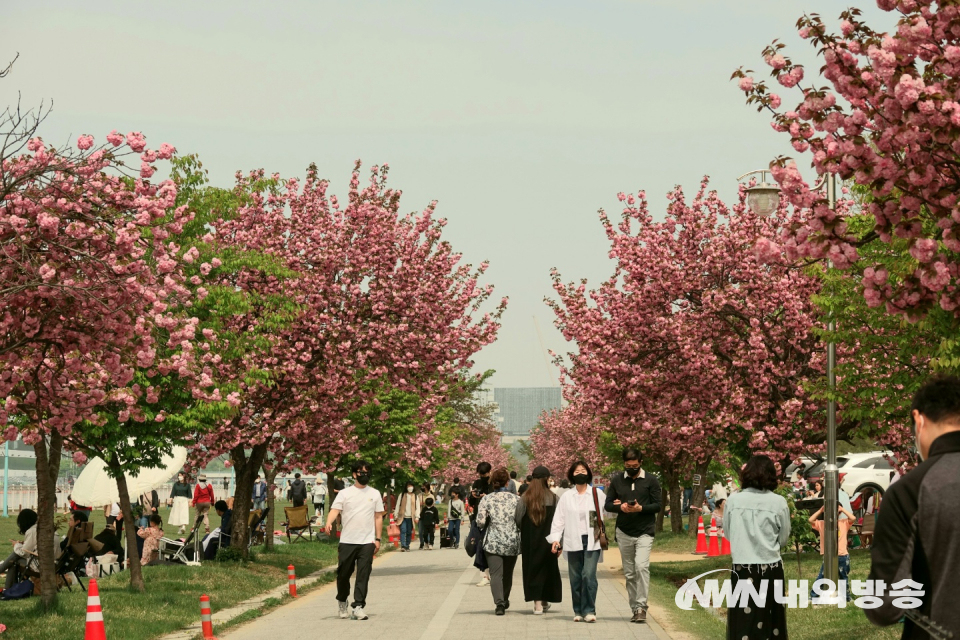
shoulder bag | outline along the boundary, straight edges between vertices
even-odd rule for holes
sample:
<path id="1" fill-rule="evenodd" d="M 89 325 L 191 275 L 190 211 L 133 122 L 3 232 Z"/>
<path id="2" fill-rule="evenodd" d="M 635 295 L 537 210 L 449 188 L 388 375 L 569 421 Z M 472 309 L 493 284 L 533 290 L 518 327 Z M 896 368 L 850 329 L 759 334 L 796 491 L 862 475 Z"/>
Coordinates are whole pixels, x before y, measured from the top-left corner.
<path id="1" fill-rule="evenodd" d="M 602 551 L 603 550 L 608 550 L 609 545 L 601 510 L 599 504 L 597 491 L 596 487 L 592 487 L 593 500 L 594 502 L 596 513 L 596 522 L 594 534 L 595 540 L 597 540 Z"/>

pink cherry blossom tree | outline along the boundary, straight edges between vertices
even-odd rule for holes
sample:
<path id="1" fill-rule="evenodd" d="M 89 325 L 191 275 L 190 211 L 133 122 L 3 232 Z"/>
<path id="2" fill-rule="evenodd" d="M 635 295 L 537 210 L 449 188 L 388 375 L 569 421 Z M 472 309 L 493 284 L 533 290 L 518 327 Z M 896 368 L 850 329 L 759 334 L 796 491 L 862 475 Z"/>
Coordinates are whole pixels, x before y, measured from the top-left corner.
<path id="1" fill-rule="evenodd" d="M 851 233 L 844 211 L 831 211 L 822 192 L 811 192 L 794 164 L 783 157 L 771 165 L 787 199 L 798 208 L 796 214 L 783 229 L 779 243 L 789 257 L 811 260 L 830 259 L 841 269 L 859 259 L 858 248 L 878 238 L 885 243 L 906 239 L 914 265 L 903 273 L 891 274 L 882 264 L 865 265 L 862 290 L 869 306 L 884 306 L 888 312 L 916 320 L 936 305 L 957 316 L 960 297 L 957 281 L 960 250 L 960 170 L 960 101 L 960 52 L 955 33 L 960 23 L 960 6 L 928 0 L 878 0 L 879 8 L 900 14 L 895 31 L 883 34 L 866 25 L 856 8 L 841 13 L 838 32 L 832 32 L 818 15 L 803 16 L 798 23 L 799 33 L 815 47 L 823 64 L 820 74 L 829 86 L 817 86 L 803 66 L 786 57 L 784 44 L 775 42 L 762 53 L 778 85 L 799 93 L 797 105 L 789 108 L 767 83 L 753 78 L 750 69 L 734 72 L 750 103 L 773 112 L 773 129 L 789 135 L 796 152 L 808 154 L 818 175 L 832 174 L 866 188 L 871 196 L 863 208 L 875 221 L 873 228 L 862 234 Z"/>
<path id="2" fill-rule="evenodd" d="M 783 208 L 770 218 L 760 218 L 745 206 L 745 190 L 731 209 L 704 182 L 691 201 L 678 186 L 670 195 L 665 220 L 657 223 L 649 212 L 645 193 L 619 195 L 625 206 L 619 223 L 615 223 L 601 210 L 600 218 L 611 244 L 610 256 L 616 261 L 614 274 L 596 290 L 587 291 L 586 282 L 563 284 L 558 272 L 552 272 L 558 300 L 550 301 L 565 339 L 575 343 L 578 351 L 567 354 L 570 363 L 558 360 L 569 383 L 568 396 L 621 443 L 639 445 L 662 470 L 674 512 L 679 514 L 681 477 L 692 468 L 705 469 L 711 458 L 729 449 L 742 453 L 765 452 L 781 457 L 823 437 L 822 415 L 804 388 L 805 381 L 822 373 L 821 346 L 813 330 L 819 320 L 810 298 L 818 289 L 818 279 L 781 258 L 765 263 L 758 258 L 756 248 L 776 238 L 788 215 Z"/>
<path id="3" fill-rule="evenodd" d="M 420 396 L 424 428 L 407 449 L 408 459 L 427 464 L 436 438 L 431 420 L 458 372 L 470 367 L 472 354 L 494 339 L 506 299 L 485 314 L 479 311 L 494 289 L 478 283 L 488 264 L 476 268 L 461 264 L 461 258 L 441 236 L 446 221 L 435 219 L 433 202 L 421 214 L 399 215 L 400 192 L 386 188 L 386 167 L 373 167 L 367 187 L 361 188 L 359 162 L 352 175 L 347 203 L 341 204 L 311 165 L 305 181 L 287 180 L 274 190 L 261 188 L 263 171 L 238 177 L 238 190 L 246 194 L 243 206 L 216 224 L 215 241 L 224 258 L 206 269 L 213 281 L 246 293 L 247 304 L 222 321 L 228 332 L 244 342 L 239 356 L 222 359 L 218 364 L 220 379 L 237 386 L 238 414 L 199 442 L 198 459 L 229 452 L 237 476 L 233 544 L 243 550 L 254 475 L 264 462 L 276 435 L 290 445 L 285 458 L 290 466 L 330 468 L 342 453 L 353 450 L 348 414 L 373 401 L 381 385 Z M 262 256 L 258 262 L 229 269 L 239 254 Z"/>
<path id="4" fill-rule="evenodd" d="M 170 158 L 175 149 L 167 144 L 151 150 L 140 132 L 108 134 L 106 144 L 97 146 L 92 136 L 80 135 L 75 150 L 50 148 L 35 133 L 39 121 L 8 110 L 0 137 L 0 246 L 4 255 L 0 270 L 0 399 L 0 422 L 10 425 L 3 435 L 13 440 L 19 432 L 36 453 L 38 493 L 38 545 L 45 607 L 51 607 L 56 597 L 53 549 L 55 493 L 61 450 L 79 423 L 101 424 L 99 409 L 111 403 L 135 402 L 147 390 L 132 382 L 137 369 L 178 370 L 192 367 L 193 328 L 170 311 L 191 297 L 180 276 L 178 246 L 172 240 L 191 215 L 183 208 L 174 207 L 176 188 L 170 181 L 151 183 L 157 160 Z M 124 161 L 136 157 L 137 168 L 130 170 Z M 165 344 L 155 342 L 162 328 Z"/>

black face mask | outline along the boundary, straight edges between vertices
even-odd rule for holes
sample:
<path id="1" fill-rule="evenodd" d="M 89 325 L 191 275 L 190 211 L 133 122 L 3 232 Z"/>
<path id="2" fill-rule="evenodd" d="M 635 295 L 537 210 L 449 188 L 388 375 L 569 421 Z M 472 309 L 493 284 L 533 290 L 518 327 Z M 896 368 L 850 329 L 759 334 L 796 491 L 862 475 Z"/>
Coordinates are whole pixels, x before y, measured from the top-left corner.
<path id="1" fill-rule="evenodd" d="M 359 473 L 356 478 L 356 482 L 361 485 L 368 485 L 370 478 L 369 474 L 365 473 Z"/>
<path id="2" fill-rule="evenodd" d="M 586 485 L 589 481 L 589 476 L 586 474 L 577 474 L 573 476 L 573 482 L 578 485 Z"/>
<path id="3" fill-rule="evenodd" d="M 631 477 L 636 477 L 639 473 L 640 470 L 638 466 L 638 468 L 625 468 L 627 474 Z"/>

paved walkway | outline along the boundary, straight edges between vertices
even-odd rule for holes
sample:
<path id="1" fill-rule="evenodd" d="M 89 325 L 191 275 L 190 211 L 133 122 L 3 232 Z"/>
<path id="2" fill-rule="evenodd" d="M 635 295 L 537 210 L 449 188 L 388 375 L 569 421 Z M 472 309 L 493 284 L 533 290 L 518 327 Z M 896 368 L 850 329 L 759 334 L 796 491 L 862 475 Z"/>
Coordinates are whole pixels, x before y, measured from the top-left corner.
<path id="1" fill-rule="evenodd" d="M 598 623 L 573 623 L 565 563 L 561 562 L 565 600 L 543 616 L 536 616 L 523 600 L 521 564 L 517 564 L 511 608 L 505 616 L 496 617 L 489 587 L 477 588 L 479 574 L 463 550 L 440 549 L 421 551 L 415 550 L 409 553 L 390 552 L 375 561 L 366 610 L 369 616 L 367 621 L 339 620 L 334 585 L 325 586 L 254 621 L 217 636 L 229 640 L 261 640 L 272 638 L 326 637 L 328 633 L 359 640 L 437 640 L 476 637 L 486 640 L 522 640 L 526 638 L 573 638 L 669 640 L 656 624 L 629 624 L 631 614 L 621 578 L 605 569 L 601 569 L 597 603 Z"/>

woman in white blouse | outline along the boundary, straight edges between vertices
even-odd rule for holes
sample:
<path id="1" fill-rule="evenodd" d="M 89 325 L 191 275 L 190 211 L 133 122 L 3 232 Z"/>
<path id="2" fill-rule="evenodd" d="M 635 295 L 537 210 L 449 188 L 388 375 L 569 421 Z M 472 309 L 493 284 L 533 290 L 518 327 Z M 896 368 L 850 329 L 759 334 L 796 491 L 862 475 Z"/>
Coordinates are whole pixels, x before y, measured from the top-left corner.
<path id="1" fill-rule="evenodd" d="M 18 514 L 17 524 L 20 534 L 24 536 L 23 541 L 14 541 L 12 553 L 0 565 L 0 572 L 6 571 L 5 588 L 11 588 L 20 577 L 20 571 L 28 566 L 37 552 L 37 527 L 38 515 L 33 509 L 24 509 Z M 54 531 L 54 548 L 55 558 L 59 551 L 59 537 Z"/>
<path id="2" fill-rule="evenodd" d="M 603 556 L 597 533 L 603 524 L 605 496 L 602 491 L 591 486 L 592 472 L 585 462 L 577 461 L 568 470 L 567 477 L 575 488 L 564 493 L 558 501 L 548 542 L 552 543 L 555 554 L 562 549 L 568 565 L 575 622 L 596 622 L 595 602 L 598 588 L 597 567 Z M 601 505 L 598 515 L 595 505 Z"/>

